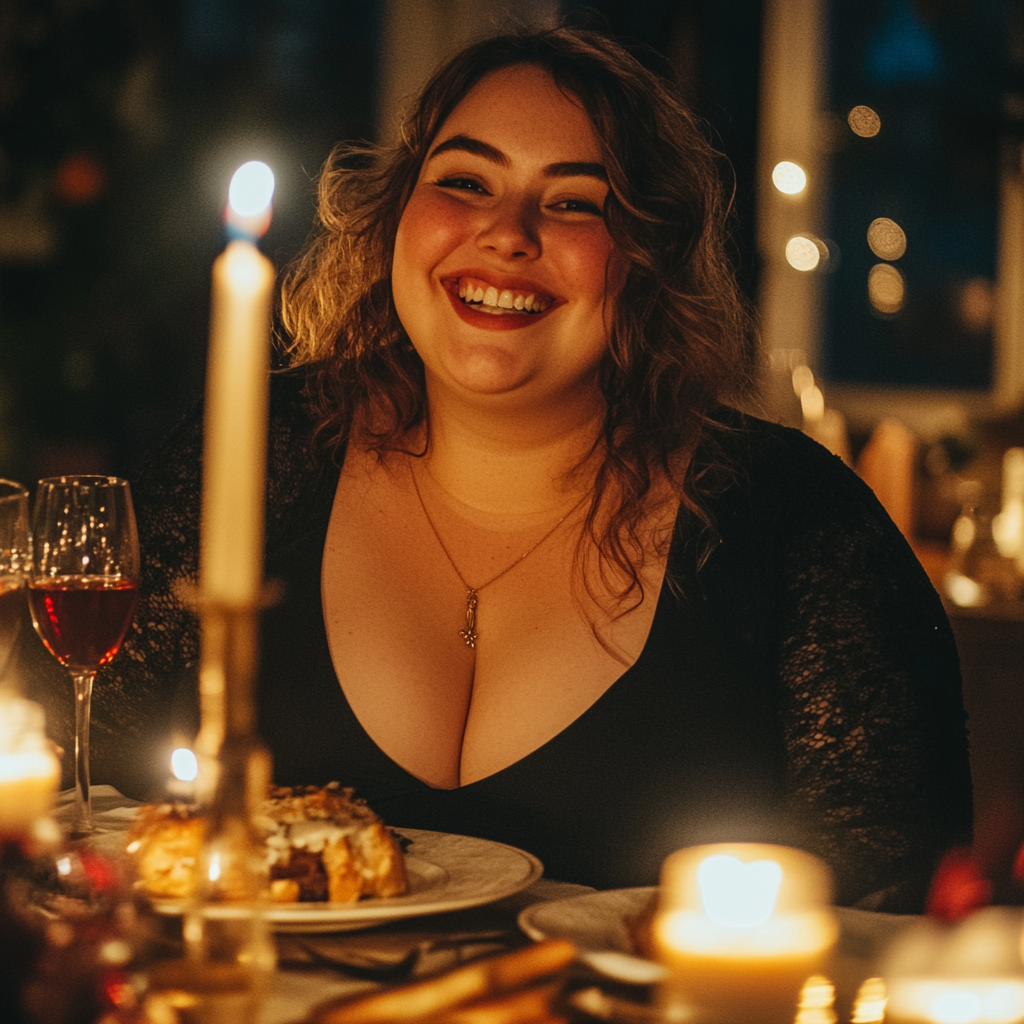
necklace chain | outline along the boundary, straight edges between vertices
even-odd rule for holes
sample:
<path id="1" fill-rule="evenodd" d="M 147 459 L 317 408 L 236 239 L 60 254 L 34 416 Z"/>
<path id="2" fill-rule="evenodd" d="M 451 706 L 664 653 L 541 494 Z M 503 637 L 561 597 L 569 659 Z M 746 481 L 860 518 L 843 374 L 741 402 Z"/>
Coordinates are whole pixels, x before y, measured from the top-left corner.
<path id="1" fill-rule="evenodd" d="M 476 618 L 480 592 L 504 576 L 517 566 L 542 545 L 583 503 L 587 496 L 586 494 L 537 541 L 523 554 L 487 581 L 476 587 L 470 586 L 464 578 L 430 514 L 423 499 L 415 472 L 410 463 L 410 472 L 416 494 L 425 517 L 438 543 L 460 581 L 467 591 L 466 604 L 466 627 L 458 631 L 466 646 L 475 649 L 479 634 L 476 628 Z"/>

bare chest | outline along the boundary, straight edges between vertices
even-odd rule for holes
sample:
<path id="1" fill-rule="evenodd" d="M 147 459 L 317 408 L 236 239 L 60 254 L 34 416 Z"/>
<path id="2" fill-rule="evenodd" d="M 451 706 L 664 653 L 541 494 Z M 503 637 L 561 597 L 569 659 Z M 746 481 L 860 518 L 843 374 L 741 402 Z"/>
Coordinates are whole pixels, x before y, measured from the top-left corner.
<path id="1" fill-rule="evenodd" d="M 665 566 L 664 558 L 645 572 L 646 599 L 639 607 L 616 619 L 587 597 L 574 557 L 583 513 L 572 515 L 545 537 L 557 519 L 496 522 L 435 505 L 429 521 L 405 463 L 383 466 L 351 449 L 336 492 L 322 563 L 322 599 L 329 648 L 341 687 L 360 723 L 381 749 L 409 772 L 436 787 L 451 788 L 486 777 L 524 757 L 564 729 L 591 706 L 639 656 L 651 627 Z M 475 589 L 471 621 L 467 624 L 467 589 Z M 473 626 L 476 647 L 467 646 L 464 634 Z"/>

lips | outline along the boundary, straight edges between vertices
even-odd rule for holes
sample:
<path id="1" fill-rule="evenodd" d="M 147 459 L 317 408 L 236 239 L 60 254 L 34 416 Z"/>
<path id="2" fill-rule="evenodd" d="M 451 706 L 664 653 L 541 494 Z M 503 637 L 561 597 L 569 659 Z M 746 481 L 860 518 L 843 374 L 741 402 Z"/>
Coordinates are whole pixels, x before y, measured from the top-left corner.
<path id="1" fill-rule="evenodd" d="M 441 282 L 456 313 L 463 321 L 480 329 L 495 331 L 517 330 L 535 324 L 561 305 L 561 301 L 529 279 L 503 275 L 486 275 L 480 271 L 468 271 L 441 278 Z"/>

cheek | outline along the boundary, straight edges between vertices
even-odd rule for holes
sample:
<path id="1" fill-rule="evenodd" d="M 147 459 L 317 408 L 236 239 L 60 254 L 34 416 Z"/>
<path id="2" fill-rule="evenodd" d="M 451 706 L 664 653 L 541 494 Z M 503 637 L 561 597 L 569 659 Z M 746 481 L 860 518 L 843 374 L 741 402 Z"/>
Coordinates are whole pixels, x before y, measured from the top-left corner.
<path id="1" fill-rule="evenodd" d="M 464 235 L 465 227 L 452 203 L 444 201 L 444 197 L 425 195 L 417 190 L 410 199 L 400 221 L 396 239 L 394 269 L 396 278 L 428 275 L 437 264 L 458 245 Z"/>
<path id="2" fill-rule="evenodd" d="M 618 269 L 621 260 L 617 258 L 614 244 L 604 230 L 587 232 L 577 232 L 556 241 L 549 251 L 557 254 L 563 279 L 570 282 L 594 304 L 603 304 L 606 292 L 613 298 L 617 293 L 621 274 Z"/>

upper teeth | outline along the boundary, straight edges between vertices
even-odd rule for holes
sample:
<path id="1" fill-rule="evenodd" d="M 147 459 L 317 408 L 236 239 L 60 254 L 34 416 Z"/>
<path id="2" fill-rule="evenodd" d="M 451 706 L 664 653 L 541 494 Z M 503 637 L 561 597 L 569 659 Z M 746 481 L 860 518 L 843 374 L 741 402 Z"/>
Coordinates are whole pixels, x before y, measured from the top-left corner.
<path id="1" fill-rule="evenodd" d="M 485 285 L 466 279 L 459 279 L 459 297 L 467 302 L 479 303 L 494 310 L 514 310 L 532 312 L 541 312 L 548 308 L 551 300 L 547 297 L 538 297 L 534 293 L 516 292 L 507 289 L 500 291 L 494 286 Z"/>

